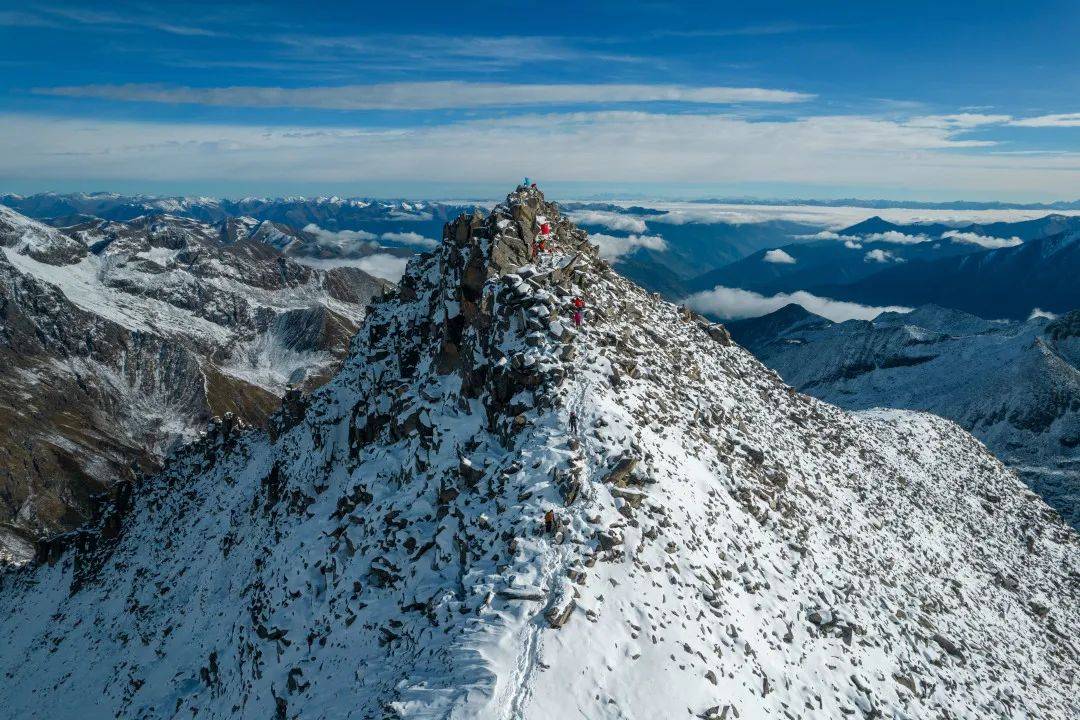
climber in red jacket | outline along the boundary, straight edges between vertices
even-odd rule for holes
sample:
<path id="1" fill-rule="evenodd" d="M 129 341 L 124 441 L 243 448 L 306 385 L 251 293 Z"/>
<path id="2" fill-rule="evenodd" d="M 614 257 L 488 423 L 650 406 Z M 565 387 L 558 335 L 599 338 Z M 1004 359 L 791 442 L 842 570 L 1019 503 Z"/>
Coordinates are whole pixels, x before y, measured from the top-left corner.
<path id="1" fill-rule="evenodd" d="M 583 313 L 585 305 L 584 300 L 580 297 L 575 297 L 572 301 L 572 307 L 574 308 L 573 319 L 575 326 L 580 327 L 584 318 Z"/>

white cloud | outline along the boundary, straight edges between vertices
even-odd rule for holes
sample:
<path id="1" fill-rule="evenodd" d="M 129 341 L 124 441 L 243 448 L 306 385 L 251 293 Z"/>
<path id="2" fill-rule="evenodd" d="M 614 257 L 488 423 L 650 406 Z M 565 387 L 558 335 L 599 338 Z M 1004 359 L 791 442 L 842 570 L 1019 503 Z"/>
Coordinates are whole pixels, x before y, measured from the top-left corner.
<path id="1" fill-rule="evenodd" d="M 1031 311 L 1028 320 L 1039 318 L 1044 318 L 1053 320 L 1058 318 L 1058 314 L 1043 310 L 1037 307 Z"/>
<path id="2" fill-rule="evenodd" d="M 1009 238 L 1002 238 L 980 235 L 976 233 L 957 231 L 947 231 L 940 237 L 950 239 L 955 242 L 972 244 L 987 248 L 993 249 L 1011 247 L 1017 246 L 1023 244 L 1023 240 L 1016 236 Z"/>
<path id="3" fill-rule="evenodd" d="M 303 231 L 313 236 L 319 245 L 345 253 L 352 253 L 365 250 L 376 249 L 380 247 L 376 240 L 378 236 L 365 230 L 354 231 L 350 230 L 334 231 L 324 229 L 312 223 L 304 227 Z"/>
<path id="4" fill-rule="evenodd" d="M 627 237 L 620 237 L 597 233 L 589 235 L 589 240 L 599 246 L 601 257 L 611 260 L 616 259 L 639 248 L 644 248 L 663 251 L 667 249 L 667 245 L 663 238 L 659 236 L 631 235 Z"/>
<path id="5" fill-rule="evenodd" d="M 898 259 L 889 251 L 878 249 L 874 249 L 865 253 L 864 260 L 866 262 L 871 262 L 886 263 Z"/>
<path id="6" fill-rule="evenodd" d="M 1062 114 L 1053 114 L 1013 120 L 1010 124 L 1014 126 L 1027 127 L 1080 127 L 1080 113 L 1066 113 Z"/>
<path id="7" fill-rule="evenodd" d="M 996 125 L 1006 123 L 1012 120 L 1012 116 L 999 114 L 961 113 L 955 114 L 935 115 L 912 118 L 908 124 L 926 127 L 965 129 L 989 125 Z"/>
<path id="8" fill-rule="evenodd" d="M 438 245 L 438 241 L 423 236 L 415 232 L 388 232 L 381 235 L 381 240 L 428 248 L 433 248 Z"/>
<path id="9" fill-rule="evenodd" d="M 396 283 L 400 280 L 405 271 L 408 259 L 388 254 L 374 254 L 357 260 L 356 266 L 370 274 Z"/>
<path id="10" fill-rule="evenodd" d="M 794 302 L 811 312 L 837 322 L 853 319 L 872 319 L 882 312 L 910 312 L 910 308 L 898 306 L 874 307 L 820 297 L 804 291 L 766 296 L 747 290 L 718 286 L 712 290 L 695 294 L 683 300 L 687 305 L 701 312 L 728 319 L 737 319 L 762 316 Z"/>
<path id="11" fill-rule="evenodd" d="M 844 236 L 832 231 L 826 230 L 815 233 L 804 235 L 800 235 L 794 236 L 800 239 L 834 240 L 850 239 L 854 236 Z"/>
<path id="12" fill-rule="evenodd" d="M 663 215 L 652 218 L 650 222 L 675 225 L 700 224 L 719 224 L 740 225 L 766 221 L 769 218 L 749 207 L 743 210 L 742 206 L 714 207 L 703 206 L 699 208 L 689 207 L 669 210 Z"/>
<path id="13" fill-rule="evenodd" d="M 862 242 L 882 242 L 896 244 L 919 244 L 927 242 L 931 239 L 923 234 L 911 235 L 896 231 L 889 231 L 878 233 L 872 233 L 860 236 L 854 235 L 845 235 L 832 231 L 827 230 L 810 235 L 796 236 L 803 239 L 822 239 L 844 241 L 846 247 L 854 249 L 862 248 Z"/>
<path id="14" fill-rule="evenodd" d="M 929 237 L 923 234 L 915 235 L 911 235 L 896 231 L 888 231 L 880 233 L 874 233 L 865 235 L 860 238 L 863 242 L 883 242 L 895 244 L 920 244 L 930 241 Z"/>
<path id="15" fill-rule="evenodd" d="M 771 249 L 766 252 L 762 258 L 764 262 L 779 264 L 796 264 L 796 259 L 782 249 Z"/>
<path id="16" fill-rule="evenodd" d="M 90 85 L 34 88 L 36 94 L 70 97 L 83 97 L 127 101 L 238 107 L 297 107 L 348 110 L 391 109 L 406 110 L 482 107 L 532 106 L 560 104 L 595 104 L 630 102 L 681 102 L 710 104 L 753 103 L 794 103 L 813 99 L 813 95 L 783 90 L 733 87 L 694 87 L 674 85 L 616 84 L 524 84 L 439 81 L 435 82 L 405 82 L 359 85 L 293 88 L 261 86 L 193 87 L 148 84 Z"/>
<path id="17" fill-rule="evenodd" d="M 290 258 L 299 263 L 324 269 L 328 269 L 336 267 L 351 267 L 358 268 L 372 275 L 392 282 L 397 283 L 404 273 L 409 258 L 395 256 L 385 253 L 376 253 L 360 258 L 322 258 L 296 257 Z"/>
<path id="18" fill-rule="evenodd" d="M 599 225 L 606 227 L 611 230 L 642 234 L 647 231 L 646 221 L 638 217 L 609 211 L 591 210 L 578 210 L 569 213 L 569 217 L 578 224 Z"/>
<path id="19" fill-rule="evenodd" d="M 853 236 L 843 236 L 836 232 L 875 215 L 897 224 L 922 223 L 968 224 L 972 223 L 1011 222 L 1045 217 L 1047 210 L 1033 209 L 1000 208 L 981 210 L 934 209 L 926 208 L 873 208 L 852 206 L 740 204 L 635 199 L 617 203 L 629 207 L 633 205 L 664 211 L 669 214 L 649 218 L 649 223 L 685 224 L 689 222 L 722 223 L 735 225 L 776 221 L 785 221 L 832 228 L 818 233 L 792 236 L 799 239 L 859 240 Z M 1080 214 L 1074 210 L 1053 210 L 1057 213 L 1072 215 Z"/>
<path id="20" fill-rule="evenodd" d="M 853 249 L 862 249 L 861 239 L 859 236 L 843 235 L 833 231 L 826 230 L 814 234 L 793 236 L 799 239 L 820 240 L 828 240 L 843 241 L 846 248 Z"/>
<path id="21" fill-rule="evenodd" d="M 147 28 L 170 34 L 183 36 L 218 37 L 220 33 L 199 27 L 175 24 L 168 19 L 155 18 L 146 7 L 137 12 L 114 13 L 88 8 L 79 8 L 40 4 L 33 10 L 38 14 L 27 12 L 0 12 L 0 26 L 51 27 L 60 27 L 69 28 L 73 25 L 89 25 L 106 26 L 114 28 Z"/>
<path id="22" fill-rule="evenodd" d="M 1007 156 L 949 152 L 973 146 L 950 129 L 911 126 L 891 120 L 850 116 L 817 116 L 789 121 L 744 119 L 727 115 L 602 112 L 533 114 L 410 127 L 377 128 L 257 126 L 62 118 L 13 113 L 0 114 L 0 175 L 6 182 L 125 181 L 184 183 L 229 181 L 250 191 L 265 186 L 269 178 L 286 177 L 293 183 L 345 184 L 402 182 L 407 179 L 446 183 L 502 183 L 542 164 L 550 180 L 608 184 L 629 178 L 641 183 L 754 183 L 860 184 L 872 193 L 884 187 L 925 186 L 960 192 L 1024 191 L 1059 198 L 1066 188 L 1080 187 L 1080 152 L 1049 156 Z M 807 217 L 838 218 L 852 210 L 792 208 L 767 211 L 750 207 L 695 207 L 702 213 L 763 217 L 790 216 L 797 210 Z M 909 215 L 933 216 L 933 212 L 907 211 Z"/>

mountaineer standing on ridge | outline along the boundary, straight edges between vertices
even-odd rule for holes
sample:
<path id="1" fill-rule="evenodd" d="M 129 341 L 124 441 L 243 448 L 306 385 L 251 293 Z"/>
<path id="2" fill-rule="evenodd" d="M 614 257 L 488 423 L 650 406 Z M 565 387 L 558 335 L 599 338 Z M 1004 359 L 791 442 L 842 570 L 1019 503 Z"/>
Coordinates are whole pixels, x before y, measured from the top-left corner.
<path id="1" fill-rule="evenodd" d="M 571 410 L 569 417 L 569 427 L 570 433 L 576 435 L 578 432 L 578 420 L 577 415 L 575 411 Z"/>
<path id="2" fill-rule="evenodd" d="M 576 327 L 580 327 L 583 320 L 583 312 L 585 305 L 584 300 L 580 297 L 575 297 L 572 302 L 572 306 L 574 307 L 573 319 Z"/>

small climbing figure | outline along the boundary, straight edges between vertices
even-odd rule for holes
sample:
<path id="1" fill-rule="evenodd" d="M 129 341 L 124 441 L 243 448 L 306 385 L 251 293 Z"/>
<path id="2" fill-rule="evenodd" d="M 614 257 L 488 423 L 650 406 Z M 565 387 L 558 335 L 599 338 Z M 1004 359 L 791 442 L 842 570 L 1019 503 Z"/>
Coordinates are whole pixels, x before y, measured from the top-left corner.
<path id="1" fill-rule="evenodd" d="M 576 412 L 572 410 L 569 415 L 569 427 L 571 434 L 578 434 L 578 420 Z"/>
<path id="2" fill-rule="evenodd" d="M 530 182 L 530 178 L 527 176 L 525 176 L 522 185 L 525 187 L 530 187 L 531 183 Z"/>
<path id="3" fill-rule="evenodd" d="M 579 297 L 575 297 L 572 302 L 572 306 L 574 307 L 573 319 L 576 327 L 580 327 L 583 320 L 583 312 L 585 305 L 584 300 Z"/>
<path id="4" fill-rule="evenodd" d="M 549 509 L 544 516 L 544 525 L 546 533 L 553 533 L 556 527 L 555 515 L 553 510 Z"/>
<path id="5" fill-rule="evenodd" d="M 550 223 L 546 222 L 542 222 L 540 229 L 540 235 L 546 236 L 550 234 L 551 230 Z"/>

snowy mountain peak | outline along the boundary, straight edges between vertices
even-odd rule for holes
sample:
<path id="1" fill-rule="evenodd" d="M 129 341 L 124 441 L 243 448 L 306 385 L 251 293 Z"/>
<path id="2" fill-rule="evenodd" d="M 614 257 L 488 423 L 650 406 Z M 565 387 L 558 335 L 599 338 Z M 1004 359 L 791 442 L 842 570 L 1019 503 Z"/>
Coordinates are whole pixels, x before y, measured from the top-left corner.
<path id="1" fill-rule="evenodd" d="M 308 399 L 290 397 L 267 433 L 239 431 L 227 422 L 120 498 L 95 531 L 41 549 L 39 565 L 1 579 L 0 613 L 21 621 L 0 626 L 0 703 L 16 716 L 262 718 L 657 718 L 791 717 L 1071 716 L 1077 706 L 1077 537 L 970 436 L 938 417 L 896 412 L 850 414 L 793 392 L 731 340 L 724 329 L 648 294 L 609 269 L 579 230 L 535 189 L 520 187 L 487 216 L 465 215 L 446 226 L 440 246 L 411 260 L 398 292 L 372 305 L 341 374 Z"/>
<path id="2" fill-rule="evenodd" d="M 44 224 L 26 217 L 0 204 L 0 247 L 12 248 L 21 255 L 28 256 L 39 262 L 59 266 L 77 263 L 88 253 L 85 245 L 57 230 Z"/>

